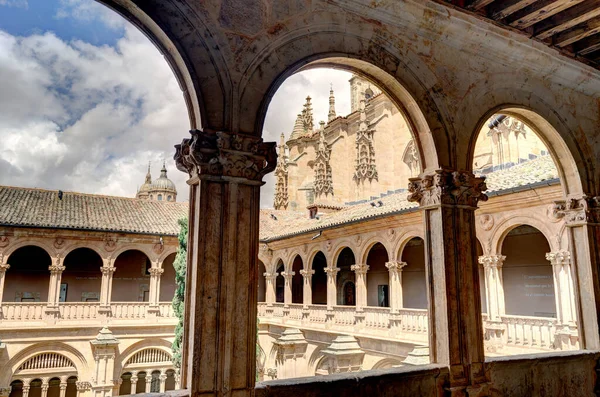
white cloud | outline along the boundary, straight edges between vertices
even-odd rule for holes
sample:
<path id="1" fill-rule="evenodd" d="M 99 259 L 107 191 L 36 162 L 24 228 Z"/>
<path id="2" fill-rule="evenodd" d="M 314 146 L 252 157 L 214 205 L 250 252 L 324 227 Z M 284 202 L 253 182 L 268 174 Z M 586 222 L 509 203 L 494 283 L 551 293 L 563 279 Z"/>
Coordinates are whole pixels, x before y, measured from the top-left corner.
<path id="1" fill-rule="evenodd" d="M 97 20 L 103 23 L 110 29 L 123 29 L 126 25 L 126 21 L 120 16 L 105 6 L 94 1 L 86 0 L 60 0 L 60 5 L 54 17 L 58 19 L 72 18 L 86 22 Z M 0 2 L 8 0 L 0 0 Z"/>
<path id="2" fill-rule="evenodd" d="M 26 0 L 0 0 L 0 6 L 16 7 L 21 8 L 28 8 L 28 1 Z"/>

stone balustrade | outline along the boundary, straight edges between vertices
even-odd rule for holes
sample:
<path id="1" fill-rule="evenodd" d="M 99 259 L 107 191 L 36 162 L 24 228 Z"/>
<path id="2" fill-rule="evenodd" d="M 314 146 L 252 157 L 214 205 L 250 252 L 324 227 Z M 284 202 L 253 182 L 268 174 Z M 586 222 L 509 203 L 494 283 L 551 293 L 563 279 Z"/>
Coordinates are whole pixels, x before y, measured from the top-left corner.
<path id="1" fill-rule="evenodd" d="M 502 322 L 505 326 L 506 331 L 503 338 L 503 344 L 508 346 L 549 350 L 554 350 L 558 348 L 555 343 L 555 338 L 557 331 L 557 319 L 553 318 L 534 317 L 511 315 L 501 315 Z"/>
<path id="2" fill-rule="evenodd" d="M 0 308 L 0 328 L 22 327 L 22 321 L 27 321 L 29 326 L 45 326 L 49 324 L 71 323 L 76 322 L 82 325 L 98 326 L 98 324 L 106 324 L 142 320 L 147 321 L 152 311 L 149 302 L 112 302 L 109 311 L 103 311 L 100 302 L 71 302 L 59 303 L 57 311 L 48 311 L 48 302 L 4 302 Z M 160 302 L 155 316 L 161 323 L 166 322 L 175 324 L 177 319 L 173 311 L 171 302 Z"/>

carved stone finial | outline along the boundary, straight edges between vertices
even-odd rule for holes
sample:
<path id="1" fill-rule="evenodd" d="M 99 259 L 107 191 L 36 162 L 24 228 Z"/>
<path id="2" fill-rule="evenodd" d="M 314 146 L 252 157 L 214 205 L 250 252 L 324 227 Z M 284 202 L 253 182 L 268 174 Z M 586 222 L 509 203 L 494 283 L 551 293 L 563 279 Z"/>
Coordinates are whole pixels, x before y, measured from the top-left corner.
<path id="1" fill-rule="evenodd" d="M 287 209 L 288 203 L 288 164 L 286 152 L 286 147 L 284 139 L 284 135 L 282 132 L 280 143 L 278 147 L 278 156 L 279 160 L 275 169 L 276 181 L 274 199 L 274 209 L 279 210 L 283 210 Z"/>
<path id="2" fill-rule="evenodd" d="M 455 171 L 440 169 L 431 174 L 415 178 L 410 178 L 408 187 L 409 193 L 407 200 L 413 202 L 417 202 L 422 206 L 438 205 L 442 204 L 466 206 L 476 208 L 479 201 L 487 201 L 488 197 L 483 193 L 487 188 L 485 181 L 485 177 L 475 177 L 472 172 L 464 171 Z"/>
<path id="3" fill-rule="evenodd" d="M 274 170 L 276 165 L 277 155 L 275 148 L 275 143 L 270 142 L 266 143 L 259 137 L 221 132 L 212 132 L 197 130 L 190 130 L 192 137 L 184 139 L 181 144 L 175 145 L 176 151 L 174 158 L 178 169 L 189 174 L 190 176 L 203 175 L 224 176 L 242 178 L 255 181 L 261 181 L 264 175 Z"/>

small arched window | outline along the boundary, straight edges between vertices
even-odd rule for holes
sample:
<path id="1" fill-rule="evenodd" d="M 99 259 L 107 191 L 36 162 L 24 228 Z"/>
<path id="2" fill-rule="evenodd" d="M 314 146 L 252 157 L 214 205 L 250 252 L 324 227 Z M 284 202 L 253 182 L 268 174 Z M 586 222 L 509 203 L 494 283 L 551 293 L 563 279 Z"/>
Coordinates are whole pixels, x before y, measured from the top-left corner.
<path id="1" fill-rule="evenodd" d="M 171 201 L 172 200 L 172 196 L 168 195 L 170 196 L 167 196 L 167 201 Z"/>
<path id="2" fill-rule="evenodd" d="M 161 201 L 162 201 L 163 197 L 162 198 L 162 194 L 158 194 L 158 200 Z"/>

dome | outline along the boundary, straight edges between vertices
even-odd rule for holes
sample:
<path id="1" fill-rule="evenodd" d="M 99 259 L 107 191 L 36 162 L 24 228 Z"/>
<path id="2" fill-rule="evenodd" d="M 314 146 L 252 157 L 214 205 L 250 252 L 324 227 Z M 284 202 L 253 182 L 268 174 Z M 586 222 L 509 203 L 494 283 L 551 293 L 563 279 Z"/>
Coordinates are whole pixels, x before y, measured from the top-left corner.
<path id="1" fill-rule="evenodd" d="M 152 182 L 150 189 L 153 190 L 170 190 L 176 192 L 176 187 L 174 183 L 169 179 L 168 180 L 166 166 L 163 162 L 163 167 L 161 171 L 160 177 Z"/>

